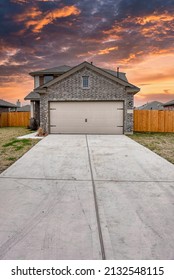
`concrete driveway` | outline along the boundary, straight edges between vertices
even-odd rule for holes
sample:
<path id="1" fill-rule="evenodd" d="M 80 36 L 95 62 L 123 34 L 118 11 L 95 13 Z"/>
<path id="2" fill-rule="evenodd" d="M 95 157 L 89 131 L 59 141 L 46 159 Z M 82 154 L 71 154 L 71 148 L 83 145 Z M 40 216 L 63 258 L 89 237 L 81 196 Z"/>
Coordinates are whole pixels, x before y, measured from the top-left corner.
<path id="1" fill-rule="evenodd" d="M 174 259 L 174 166 L 157 155 L 125 136 L 95 135 L 49 135 L 41 141 L 13 165 L 0 175 L 0 259 Z"/>

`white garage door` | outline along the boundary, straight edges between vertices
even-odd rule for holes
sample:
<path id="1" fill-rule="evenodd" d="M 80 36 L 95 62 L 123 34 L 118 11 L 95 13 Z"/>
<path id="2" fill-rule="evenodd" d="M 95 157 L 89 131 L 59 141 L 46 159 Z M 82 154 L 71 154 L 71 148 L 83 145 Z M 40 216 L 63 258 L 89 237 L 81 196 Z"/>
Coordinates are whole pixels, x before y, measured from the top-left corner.
<path id="1" fill-rule="evenodd" d="M 77 133 L 105 134 L 123 134 L 123 102 L 50 102 L 50 133 Z"/>

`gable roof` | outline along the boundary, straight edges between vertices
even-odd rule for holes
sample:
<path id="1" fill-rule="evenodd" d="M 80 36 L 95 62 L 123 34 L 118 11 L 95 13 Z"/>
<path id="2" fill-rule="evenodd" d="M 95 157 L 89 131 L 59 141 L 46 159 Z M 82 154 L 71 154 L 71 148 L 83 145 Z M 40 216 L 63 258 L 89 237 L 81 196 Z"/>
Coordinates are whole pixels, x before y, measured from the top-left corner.
<path id="1" fill-rule="evenodd" d="M 95 66 L 85 61 L 85 62 L 82 63 L 72 68 L 58 77 L 52 80 L 47 83 L 42 85 L 35 89 L 36 92 L 42 93 L 45 91 L 44 89 L 64 79 L 85 67 L 86 67 L 116 82 L 126 87 L 127 87 L 127 92 L 137 93 L 140 89 L 139 88 L 120 78 L 114 75 L 110 72 L 108 72 L 105 70 Z"/>
<path id="2" fill-rule="evenodd" d="M 174 100 L 170 100 L 172 101 L 169 101 L 162 105 L 165 107 L 166 106 L 174 105 Z"/>
<path id="3" fill-rule="evenodd" d="M 73 68 L 75 68 L 67 65 L 62 65 L 60 66 L 59 66 L 47 69 L 40 70 L 33 72 L 28 73 L 32 76 L 40 75 L 44 75 L 59 74 L 59 75 L 64 73 L 68 71 Z M 108 69 L 100 68 L 101 69 L 117 77 L 119 74 L 119 78 L 128 82 L 127 77 L 126 79 L 126 74 L 122 72 L 117 73 L 116 71 Z"/>
<path id="4" fill-rule="evenodd" d="M 17 105 L 11 103 L 4 100 L 0 99 L 0 107 L 4 107 L 13 108 L 17 108 Z"/>

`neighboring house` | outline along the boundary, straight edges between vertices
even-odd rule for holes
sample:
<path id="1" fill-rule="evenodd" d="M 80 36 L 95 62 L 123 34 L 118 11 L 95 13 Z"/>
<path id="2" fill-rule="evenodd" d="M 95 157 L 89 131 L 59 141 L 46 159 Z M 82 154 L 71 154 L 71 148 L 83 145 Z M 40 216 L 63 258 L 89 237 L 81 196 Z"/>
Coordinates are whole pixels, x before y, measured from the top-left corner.
<path id="1" fill-rule="evenodd" d="M 129 83 L 124 73 L 117 72 L 112 70 L 104 69 L 95 66 L 87 62 L 84 62 L 74 67 L 66 66 L 62 66 L 30 73 L 30 75 L 34 77 L 34 90 L 25 97 L 25 100 L 31 100 L 31 117 L 35 118 L 45 132 L 52 133 L 80 133 L 113 134 L 133 133 L 133 119 L 134 95 L 139 92 L 139 88 Z"/>
<path id="2" fill-rule="evenodd" d="M 30 105 L 25 105 L 17 108 L 17 112 L 30 112 Z"/>
<path id="3" fill-rule="evenodd" d="M 174 110 L 174 100 L 172 100 L 168 102 L 164 104 L 163 103 L 164 109 L 165 110 Z"/>
<path id="4" fill-rule="evenodd" d="M 163 110 L 163 103 L 162 103 L 158 101 L 154 101 L 150 102 L 136 108 L 136 110 Z"/>
<path id="5" fill-rule="evenodd" d="M 16 111 L 17 107 L 16 105 L 1 99 L 0 100 L 0 113 L 5 112 L 7 112 Z"/>

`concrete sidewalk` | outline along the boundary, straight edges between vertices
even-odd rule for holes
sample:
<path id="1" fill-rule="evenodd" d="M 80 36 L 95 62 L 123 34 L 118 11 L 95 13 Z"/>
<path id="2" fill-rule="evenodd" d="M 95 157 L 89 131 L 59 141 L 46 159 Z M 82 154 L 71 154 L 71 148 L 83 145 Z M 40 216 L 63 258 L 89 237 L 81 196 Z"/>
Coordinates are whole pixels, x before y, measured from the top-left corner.
<path id="1" fill-rule="evenodd" d="M 125 136 L 95 135 L 49 135 L 38 143 L 34 147 L 15 163 L 0 175 L 0 259 L 102 259 L 103 255 L 107 259 L 174 259 L 174 253 L 174 166 L 157 155 Z M 94 195 L 94 188 L 96 192 L 96 197 L 99 214 L 96 213 L 96 203 Z"/>

